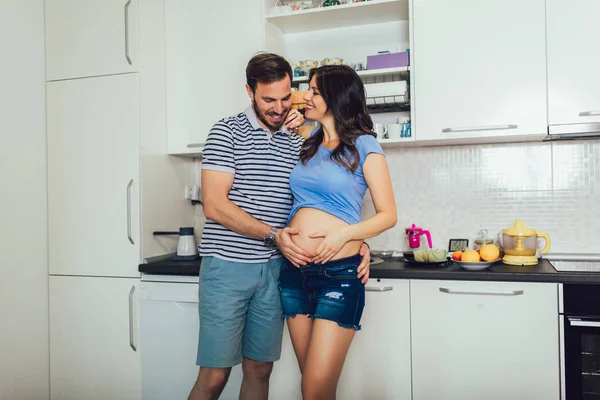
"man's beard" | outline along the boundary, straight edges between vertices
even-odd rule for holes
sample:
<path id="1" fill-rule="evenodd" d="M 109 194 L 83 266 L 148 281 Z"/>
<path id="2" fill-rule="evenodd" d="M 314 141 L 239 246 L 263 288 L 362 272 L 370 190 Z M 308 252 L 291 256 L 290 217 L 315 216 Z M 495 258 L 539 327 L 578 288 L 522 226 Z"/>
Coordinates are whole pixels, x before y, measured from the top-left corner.
<path id="1" fill-rule="evenodd" d="M 271 130 L 274 131 L 278 131 L 283 125 L 287 116 L 288 115 L 290 110 L 289 109 L 285 110 L 282 114 L 282 118 L 280 123 L 276 125 L 274 125 L 268 121 L 265 115 L 265 113 L 261 112 L 258 107 L 256 101 L 253 101 L 253 108 L 256 115 L 259 120 Z"/>

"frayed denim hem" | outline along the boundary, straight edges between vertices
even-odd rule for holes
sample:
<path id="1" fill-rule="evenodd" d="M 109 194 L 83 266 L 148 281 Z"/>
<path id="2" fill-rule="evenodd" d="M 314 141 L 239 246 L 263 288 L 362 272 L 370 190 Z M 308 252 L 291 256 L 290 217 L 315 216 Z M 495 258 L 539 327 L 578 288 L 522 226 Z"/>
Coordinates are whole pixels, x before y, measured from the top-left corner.
<path id="1" fill-rule="evenodd" d="M 313 318 L 312 314 L 307 313 L 297 312 L 298 313 L 293 313 L 285 314 L 287 313 L 282 314 L 283 319 L 294 318 L 298 315 L 305 315 L 310 318 L 312 319 Z"/>
<path id="2" fill-rule="evenodd" d="M 357 331 L 361 330 L 361 326 L 359 325 L 349 324 L 345 324 L 338 321 L 332 318 L 318 314 L 314 314 L 316 315 L 310 315 L 311 320 L 312 319 L 316 319 L 316 318 L 328 320 L 335 322 L 342 328 L 353 329 Z"/>

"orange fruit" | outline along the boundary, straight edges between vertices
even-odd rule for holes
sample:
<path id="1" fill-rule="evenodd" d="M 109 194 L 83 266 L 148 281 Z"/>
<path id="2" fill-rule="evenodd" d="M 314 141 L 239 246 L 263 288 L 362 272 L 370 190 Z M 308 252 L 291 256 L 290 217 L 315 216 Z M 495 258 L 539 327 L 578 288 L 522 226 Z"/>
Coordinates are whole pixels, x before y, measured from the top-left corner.
<path id="1" fill-rule="evenodd" d="M 461 261 L 462 255 L 463 253 L 464 252 L 459 250 L 452 253 L 452 259 L 456 261 Z"/>
<path id="2" fill-rule="evenodd" d="M 467 250 L 462 254 L 461 261 L 466 262 L 477 262 L 481 261 L 479 252 L 475 250 Z"/>
<path id="3" fill-rule="evenodd" d="M 488 261 L 489 262 L 494 261 L 498 259 L 500 254 L 500 251 L 498 247 L 492 244 L 487 244 L 482 247 L 479 251 L 481 257 L 484 261 Z"/>

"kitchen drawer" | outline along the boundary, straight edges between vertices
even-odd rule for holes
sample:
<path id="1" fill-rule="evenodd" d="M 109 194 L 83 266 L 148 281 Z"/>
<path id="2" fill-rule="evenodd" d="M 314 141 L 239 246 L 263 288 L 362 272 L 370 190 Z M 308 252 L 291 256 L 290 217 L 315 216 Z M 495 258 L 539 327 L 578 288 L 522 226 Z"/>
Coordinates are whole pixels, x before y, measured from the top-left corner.
<path id="1" fill-rule="evenodd" d="M 551 283 L 432 281 L 411 280 L 411 309 L 413 400 L 443 399 L 448 400 L 511 399 L 544 400 L 559 400 L 558 313 L 557 284 Z"/>

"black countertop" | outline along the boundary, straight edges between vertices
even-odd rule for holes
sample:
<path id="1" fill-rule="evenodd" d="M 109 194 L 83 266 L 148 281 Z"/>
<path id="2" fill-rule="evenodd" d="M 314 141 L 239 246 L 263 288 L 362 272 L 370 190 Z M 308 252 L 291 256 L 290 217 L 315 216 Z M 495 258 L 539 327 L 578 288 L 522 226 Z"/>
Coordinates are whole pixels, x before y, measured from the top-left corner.
<path id="1" fill-rule="evenodd" d="M 449 280 L 487 281 L 555 282 L 566 283 L 600 283 L 600 272 L 557 272 L 549 260 L 542 258 L 536 266 L 511 266 L 497 262 L 484 271 L 468 271 L 453 263 L 441 268 L 427 267 L 414 267 L 413 263 L 409 264 L 400 259 L 386 259 L 383 263 L 372 265 L 370 278 L 393 279 L 426 279 Z M 190 261 L 175 261 L 168 258 L 139 265 L 139 271 L 147 274 L 199 276 L 201 259 Z"/>

